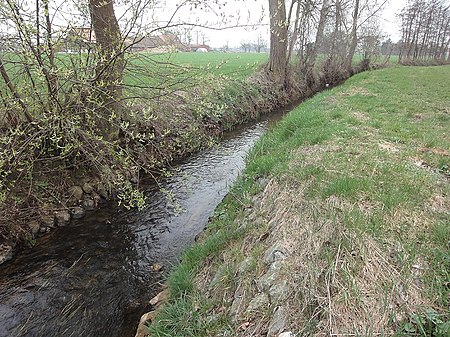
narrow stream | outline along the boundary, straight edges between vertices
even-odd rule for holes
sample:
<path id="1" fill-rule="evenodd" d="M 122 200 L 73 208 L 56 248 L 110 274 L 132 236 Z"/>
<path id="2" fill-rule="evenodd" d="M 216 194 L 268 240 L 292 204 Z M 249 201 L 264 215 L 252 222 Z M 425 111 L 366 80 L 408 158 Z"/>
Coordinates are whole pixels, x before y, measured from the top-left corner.
<path id="1" fill-rule="evenodd" d="M 246 154 L 271 123 L 281 118 L 283 111 L 253 124 L 244 126 L 231 133 L 215 148 L 199 153 L 176 165 L 172 170 L 172 176 L 161 183 L 162 190 L 150 185 L 146 191 L 148 204 L 143 211 L 125 211 L 109 204 L 68 226 L 55 230 L 39 240 L 36 247 L 26 250 L 10 262 L 0 266 L 0 337 L 23 336 L 66 337 L 72 336 L 107 337 L 123 337 L 134 336 L 136 326 L 141 314 L 150 309 L 146 303 L 159 289 L 162 274 L 151 270 L 155 263 L 163 265 L 166 271 L 176 262 L 180 252 L 193 243 L 196 235 L 202 231 L 212 213 L 243 169 Z"/>

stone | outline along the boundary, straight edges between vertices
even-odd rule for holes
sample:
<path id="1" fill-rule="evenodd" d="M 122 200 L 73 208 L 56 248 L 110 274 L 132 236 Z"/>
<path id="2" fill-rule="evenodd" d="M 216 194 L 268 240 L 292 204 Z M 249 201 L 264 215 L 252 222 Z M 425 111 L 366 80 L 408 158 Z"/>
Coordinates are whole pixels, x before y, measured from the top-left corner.
<path id="1" fill-rule="evenodd" d="M 85 210 L 90 211 L 95 209 L 95 203 L 93 199 L 91 198 L 85 198 L 82 203 L 82 207 L 83 206 Z"/>
<path id="2" fill-rule="evenodd" d="M 153 320 L 155 319 L 156 313 L 155 311 L 151 311 L 153 312 L 144 313 L 146 314 L 142 315 L 136 331 L 135 337 L 144 337 L 149 336 L 149 332 L 147 326 L 147 324 Z"/>
<path id="3" fill-rule="evenodd" d="M 67 210 L 61 210 L 63 211 L 59 211 L 55 212 L 55 216 L 56 224 L 59 226 L 63 226 L 67 225 L 70 221 L 71 217 L 70 212 Z"/>
<path id="4" fill-rule="evenodd" d="M 275 261 L 275 262 L 271 264 L 267 272 L 257 280 L 257 284 L 259 288 L 260 289 L 269 290 L 274 283 L 280 278 L 280 275 L 282 267 L 283 266 L 282 261 Z"/>
<path id="5" fill-rule="evenodd" d="M 269 294 L 271 302 L 271 303 L 276 304 L 287 299 L 289 294 L 289 288 L 288 284 L 286 280 L 282 280 L 281 282 L 278 282 L 271 286 L 269 290 Z"/>
<path id="6" fill-rule="evenodd" d="M 71 213 L 73 218 L 75 219 L 79 219 L 85 216 L 85 210 L 81 207 L 75 207 L 71 209 Z"/>
<path id="7" fill-rule="evenodd" d="M 105 187 L 104 185 L 100 184 L 98 184 L 97 189 L 97 193 L 104 199 L 108 199 L 109 195 L 108 191 Z"/>
<path id="8" fill-rule="evenodd" d="M 54 228 L 55 226 L 55 217 L 53 216 L 48 215 L 43 217 L 42 216 L 41 222 L 44 227 Z M 41 231 L 42 233 L 42 229 L 41 227 Z M 45 230 L 44 231 L 45 233 Z"/>
<path id="9" fill-rule="evenodd" d="M 10 246 L 5 244 L 1 244 L 0 247 L 0 265 L 12 259 L 13 255 L 13 248 Z"/>
<path id="10" fill-rule="evenodd" d="M 94 189 L 93 185 L 87 182 L 85 182 L 82 187 L 82 189 L 85 193 L 90 194 L 94 191 Z"/>
<path id="11" fill-rule="evenodd" d="M 29 228 L 33 236 L 35 236 L 39 233 L 40 227 L 40 225 L 38 221 L 31 221 L 28 225 Z"/>
<path id="12" fill-rule="evenodd" d="M 209 284 L 209 288 L 212 288 L 221 283 L 222 278 L 223 279 L 226 272 L 226 267 L 223 265 L 221 265 L 216 272 Z"/>
<path id="13" fill-rule="evenodd" d="M 83 189 L 79 186 L 72 186 L 69 190 L 69 202 L 71 205 L 75 205 L 82 199 L 83 195 Z"/>
<path id="14" fill-rule="evenodd" d="M 160 263 L 156 263 L 151 266 L 151 270 L 154 272 L 159 272 L 163 269 L 163 265 L 159 264 Z"/>
<path id="15" fill-rule="evenodd" d="M 168 299 L 169 295 L 169 290 L 167 289 L 165 289 L 152 298 L 149 303 L 153 306 L 158 306 L 160 305 Z"/>
<path id="16" fill-rule="evenodd" d="M 290 332 L 284 332 L 278 335 L 278 337 L 291 337 L 295 336 L 291 333 L 293 332 L 288 331 Z"/>
<path id="17" fill-rule="evenodd" d="M 245 259 L 239 264 L 238 269 L 238 275 L 241 275 L 245 274 L 251 270 L 252 266 L 252 258 L 248 257 Z"/>
<path id="18" fill-rule="evenodd" d="M 274 245 L 267 250 L 264 257 L 264 261 L 266 265 L 269 265 L 273 263 L 273 262 L 280 261 L 286 258 L 286 256 L 283 250 L 283 248 L 278 245 Z"/>
<path id="19" fill-rule="evenodd" d="M 242 307 L 244 300 L 245 300 L 244 291 L 242 287 L 238 287 L 234 295 L 234 298 L 231 306 L 229 311 L 229 315 L 233 323 L 237 323 L 238 321 L 239 313 Z"/>
<path id="20" fill-rule="evenodd" d="M 95 193 L 97 192 L 92 192 L 91 197 L 93 199 L 95 207 L 97 207 L 102 200 L 102 199 L 99 194 Z"/>
<path id="21" fill-rule="evenodd" d="M 257 181 L 258 184 L 262 187 L 266 187 L 270 181 L 270 179 L 266 178 L 259 178 Z"/>
<path id="22" fill-rule="evenodd" d="M 156 316 L 156 312 L 155 311 L 151 311 L 151 312 L 146 313 L 141 316 L 140 322 L 143 323 L 151 322 L 155 317 Z"/>
<path id="23" fill-rule="evenodd" d="M 252 299 L 248 306 L 246 310 L 246 312 L 250 313 L 256 311 L 262 310 L 269 306 L 270 304 L 269 298 L 267 294 L 265 293 L 260 293 Z"/>
<path id="24" fill-rule="evenodd" d="M 139 182 L 139 176 L 138 172 L 132 172 L 130 173 L 130 177 L 129 181 L 133 184 L 138 184 Z"/>
<path id="25" fill-rule="evenodd" d="M 285 308 L 283 307 L 278 307 L 273 316 L 269 325 L 268 334 L 267 332 L 267 337 L 274 337 L 279 335 L 285 329 L 287 321 L 287 313 Z"/>
<path id="26" fill-rule="evenodd" d="M 258 195 L 256 195 L 252 197 L 251 202 L 253 205 L 256 205 L 260 198 L 260 196 Z"/>
<path id="27" fill-rule="evenodd" d="M 128 181 L 134 184 L 138 184 L 139 182 L 139 172 L 136 170 L 130 170 L 125 173 L 125 177 L 126 177 Z"/>

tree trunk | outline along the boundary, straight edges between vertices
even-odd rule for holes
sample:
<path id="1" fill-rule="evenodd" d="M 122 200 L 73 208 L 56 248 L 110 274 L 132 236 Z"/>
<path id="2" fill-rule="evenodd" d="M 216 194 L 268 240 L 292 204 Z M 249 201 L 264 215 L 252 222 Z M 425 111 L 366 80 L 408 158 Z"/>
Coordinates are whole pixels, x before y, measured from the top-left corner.
<path id="1" fill-rule="evenodd" d="M 286 62 L 287 58 L 287 27 L 285 1 L 283 0 L 269 0 L 270 24 L 270 52 L 268 68 L 270 72 L 279 83 L 286 83 L 286 75 L 287 66 Z"/>
<path id="2" fill-rule="evenodd" d="M 316 34 L 316 36 L 313 49 L 312 50 L 309 61 L 312 67 L 315 64 L 319 50 L 320 47 L 322 46 L 325 28 L 327 20 L 327 18 L 329 10 L 329 0 L 323 0 L 322 5 L 322 7 L 320 13 L 320 17 Z"/>
<path id="3" fill-rule="evenodd" d="M 350 44 L 345 64 L 347 71 L 351 71 L 352 67 L 352 62 L 357 46 L 358 40 L 357 36 L 357 32 L 359 13 L 359 8 L 360 2 L 359 0 L 355 0 L 352 25 L 351 38 Z"/>
<path id="4" fill-rule="evenodd" d="M 334 30 L 332 36 L 332 44 L 330 54 L 330 60 L 334 62 L 335 59 L 342 56 L 338 49 L 339 40 L 339 36 L 341 31 L 340 26 L 341 28 L 342 16 L 342 11 L 341 4 L 340 0 L 336 0 L 335 3 L 335 21 Z"/>
<path id="5" fill-rule="evenodd" d="M 287 65 L 288 66 L 291 60 L 293 49 L 298 37 L 299 24 L 300 18 L 300 14 L 301 6 L 300 2 L 297 2 L 296 17 L 295 16 L 294 26 L 292 30 L 292 35 L 290 39 L 286 61 Z M 303 48 L 303 45 L 301 45 L 301 52 Z M 301 55 L 300 58 L 302 58 Z"/>
<path id="6" fill-rule="evenodd" d="M 97 124 L 105 138 L 109 140 L 118 139 L 119 127 L 114 125 L 114 119 L 121 117 L 121 107 L 120 100 L 122 96 L 122 83 L 124 62 L 121 33 L 114 11 L 113 0 L 89 0 L 89 5 L 93 29 L 95 34 L 97 47 L 98 59 L 95 76 L 93 83 L 93 87 L 99 100 L 100 106 L 98 110 Z"/>
<path id="7" fill-rule="evenodd" d="M 52 25 L 49 10 L 49 0 L 43 0 L 44 14 L 46 26 L 46 42 L 47 54 L 50 65 L 50 69 L 48 73 L 48 80 L 49 94 L 53 99 L 49 101 L 49 107 L 52 111 L 58 102 L 58 79 L 56 75 L 55 52 L 52 40 Z"/>
<path id="8" fill-rule="evenodd" d="M 10 79 L 6 69 L 5 68 L 2 59 L 0 59 L 0 74 L 4 81 L 6 85 L 9 89 L 14 97 L 21 107 L 23 111 L 25 117 L 28 122 L 32 122 L 34 120 L 33 119 L 28 110 L 27 106 L 18 92 Z"/>

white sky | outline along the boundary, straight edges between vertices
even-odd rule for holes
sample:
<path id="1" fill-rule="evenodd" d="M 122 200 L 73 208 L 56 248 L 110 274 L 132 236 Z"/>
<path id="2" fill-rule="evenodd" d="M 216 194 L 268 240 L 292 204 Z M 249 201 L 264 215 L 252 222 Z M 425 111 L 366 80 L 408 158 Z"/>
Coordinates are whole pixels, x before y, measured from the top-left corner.
<path id="1" fill-rule="evenodd" d="M 241 42 L 254 41 L 260 33 L 268 41 L 269 32 L 267 27 L 268 21 L 267 14 L 263 22 L 262 23 L 266 26 L 252 29 L 248 28 L 234 28 L 221 31 L 206 30 L 205 33 L 209 38 L 208 44 L 214 47 L 222 47 L 228 42 L 230 47 L 240 46 Z M 406 4 L 406 0 L 390 0 L 383 11 L 380 14 L 380 27 L 385 35 L 394 41 L 398 41 L 400 38 L 400 28 L 398 18 L 397 20 L 396 15 Z M 226 6 L 234 8 L 240 8 L 243 13 L 249 10 L 252 15 L 252 19 L 261 17 L 262 7 L 264 5 L 266 12 L 268 0 L 251 0 L 249 1 L 237 1 L 233 4 Z"/>
<path id="2" fill-rule="evenodd" d="M 380 24 L 384 32 L 389 37 L 396 43 L 401 37 L 400 28 L 400 24 L 399 20 L 396 16 L 406 5 L 407 0 L 391 0 L 381 15 Z"/>
<path id="3" fill-rule="evenodd" d="M 227 26 L 243 25 L 250 23 L 259 25 L 253 28 L 233 28 L 222 30 L 202 29 L 207 45 L 218 48 L 227 44 L 231 47 L 238 47 L 243 42 L 254 42 L 260 34 L 267 42 L 269 39 L 268 20 L 268 0 L 217 0 L 221 6 L 216 5 L 208 10 L 191 8 L 186 5 L 179 10 L 175 19 L 184 22 L 197 23 L 212 27 L 220 24 Z M 400 29 L 396 15 L 406 4 L 406 0 L 390 0 L 380 15 L 380 25 L 384 33 L 394 41 L 398 41 L 400 37 Z M 189 0 L 141 0 L 153 5 L 153 15 L 149 11 L 142 16 L 142 22 L 167 21 L 180 3 L 189 2 Z M 78 10 L 73 10 L 70 4 L 78 2 L 72 0 L 53 0 L 54 10 L 57 14 L 54 20 L 54 24 L 59 24 L 63 27 L 67 26 L 67 21 L 74 20 L 81 21 L 75 18 L 80 16 L 75 14 Z M 120 3 L 128 4 L 133 1 L 125 0 L 116 0 L 116 15 L 119 17 L 124 14 L 124 7 Z M 192 38 L 192 43 L 196 43 L 198 28 L 193 27 Z M 213 3 L 216 1 L 206 0 L 196 0 L 205 3 Z M 198 34 L 200 44 L 202 41 L 201 34 Z M 4 30 L 3 26 L 0 21 L 0 30 Z M 188 19 L 193 17 L 198 19 Z M 223 24 L 223 20 L 228 21 Z"/>

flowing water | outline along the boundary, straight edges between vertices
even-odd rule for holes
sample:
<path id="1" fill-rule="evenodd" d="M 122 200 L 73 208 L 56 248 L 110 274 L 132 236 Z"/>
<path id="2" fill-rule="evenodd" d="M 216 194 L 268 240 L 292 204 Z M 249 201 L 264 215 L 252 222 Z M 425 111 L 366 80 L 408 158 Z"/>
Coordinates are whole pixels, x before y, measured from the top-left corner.
<path id="1" fill-rule="evenodd" d="M 204 229 L 209 217 L 228 191 L 232 184 L 244 168 L 245 155 L 270 124 L 281 117 L 281 112 L 256 123 L 244 126 L 231 133 L 216 147 L 192 156 L 171 169 L 172 176 L 166 179 L 157 187 L 151 184 L 146 188 L 147 206 L 143 211 L 125 211 L 111 204 L 107 204 L 80 220 L 74 221 L 68 226 L 57 229 L 39 240 L 34 248 L 24 250 L 13 260 L 0 267 L 0 337 L 21 336 L 66 337 L 124 337 L 133 336 L 140 316 L 144 312 L 149 310 L 148 301 L 160 289 L 161 273 L 152 270 L 155 263 L 163 265 L 167 271 L 183 250 L 194 242 L 195 237 Z"/>

